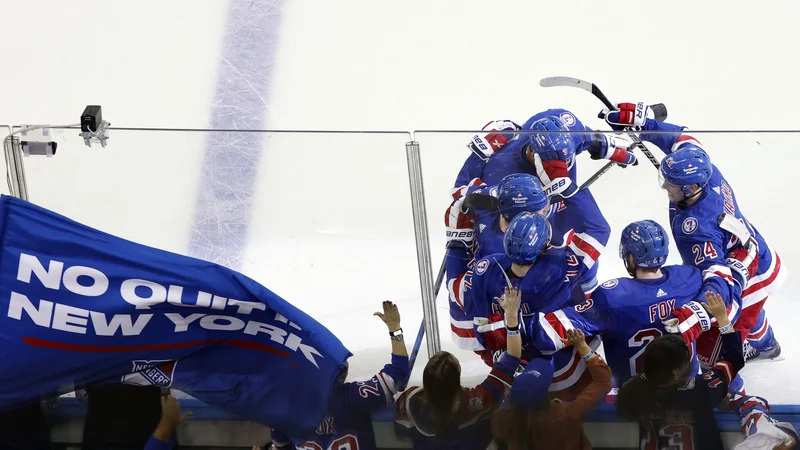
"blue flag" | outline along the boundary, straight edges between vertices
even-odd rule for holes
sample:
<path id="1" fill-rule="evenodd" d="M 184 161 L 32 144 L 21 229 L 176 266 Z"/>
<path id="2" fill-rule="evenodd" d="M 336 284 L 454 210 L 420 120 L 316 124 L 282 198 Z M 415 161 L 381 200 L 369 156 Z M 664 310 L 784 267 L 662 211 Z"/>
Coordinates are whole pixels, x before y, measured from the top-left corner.
<path id="1" fill-rule="evenodd" d="M 36 398 L 73 391 L 75 385 L 112 381 L 136 385 L 169 387 L 181 390 L 221 410 L 298 435 L 313 432 L 325 414 L 328 399 L 350 353 L 334 335 L 308 315 L 246 276 L 219 265 L 141 245 L 104 233 L 27 202 L 4 195 L 0 199 L 0 237 L 2 245 L 0 269 L 0 408 Z"/>

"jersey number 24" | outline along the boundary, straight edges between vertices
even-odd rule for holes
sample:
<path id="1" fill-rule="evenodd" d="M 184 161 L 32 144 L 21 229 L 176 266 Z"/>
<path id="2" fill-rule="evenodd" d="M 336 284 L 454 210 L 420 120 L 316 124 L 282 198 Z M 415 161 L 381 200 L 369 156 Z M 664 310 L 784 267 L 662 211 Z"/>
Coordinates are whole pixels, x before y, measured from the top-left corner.
<path id="1" fill-rule="evenodd" d="M 705 242 L 702 247 L 698 244 L 693 245 L 692 250 L 695 257 L 695 265 L 701 264 L 706 258 L 710 258 L 715 259 L 718 255 L 712 244 L 709 242 Z"/>

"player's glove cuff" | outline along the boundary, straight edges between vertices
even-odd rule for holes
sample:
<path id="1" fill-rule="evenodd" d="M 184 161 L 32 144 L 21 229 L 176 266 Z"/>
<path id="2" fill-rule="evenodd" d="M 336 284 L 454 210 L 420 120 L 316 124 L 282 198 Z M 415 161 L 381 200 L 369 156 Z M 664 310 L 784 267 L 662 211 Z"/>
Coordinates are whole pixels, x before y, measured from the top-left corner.
<path id="1" fill-rule="evenodd" d="M 701 333 L 710 329 L 712 322 L 708 312 L 697 301 L 693 301 L 674 310 L 673 313 L 674 318 L 662 321 L 667 332 L 681 335 L 689 343 L 697 339 Z"/>

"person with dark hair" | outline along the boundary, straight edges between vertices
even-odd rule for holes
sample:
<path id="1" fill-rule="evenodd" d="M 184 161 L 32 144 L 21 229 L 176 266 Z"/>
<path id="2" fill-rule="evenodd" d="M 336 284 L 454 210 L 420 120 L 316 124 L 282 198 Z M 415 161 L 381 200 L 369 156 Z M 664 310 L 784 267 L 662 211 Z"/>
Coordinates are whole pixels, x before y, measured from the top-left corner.
<path id="1" fill-rule="evenodd" d="M 565 344 L 574 346 L 587 365 L 592 381 L 577 397 L 575 401 L 567 403 L 550 401 L 549 389 L 553 375 L 552 363 L 545 359 L 537 359 L 529 363 L 523 373 L 517 376 L 511 390 L 508 401 L 495 414 L 492 419 L 492 430 L 495 440 L 507 444 L 508 450 L 538 449 L 590 449 L 591 445 L 582 428 L 582 417 L 597 407 L 611 387 L 611 373 L 609 368 L 600 356 L 594 353 L 586 342 L 584 333 L 578 329 L 571 329 L 566 332 Z"/>
<path id="2" fill-rule="evenodd" d="M 655 339 L 646 347 L 643 357 L 643 373 L 625 382 L 619 392 L 617 403 L 618 412 L 623 418 L 639 421 L 641 449 L 654 450 L 673 448 L 677 446 L 707 450 L 723 450 L 723 446 L 713 409 L 728 398 L 729 385 L 744 364 L 741 335 L 736 331 L 728 318 L 725 303 L 720 295 L 711 291 L 705 291 L 706 302 L 701 305 L 718 320 L 722 343 L 720 358 L 711 369 L 702 374 L 691 377 L 685 375 L 690 364 L 691 352 L 685 340 L 679 335 L 671 334 Z"/>
<path id="3" fill-rule="evenodd" d="M 85 394 L 88 399 L 88 405 L 83 434 L 83 450 L 138 450 L 144 448 L 162 418 L 162 388 L 158 386 L 138 386 L 110 381 L 89 385 L 85 390 Z"/>
<path id="4" fill-rule="evenodd" d="M 486 380 L 475 388 L 466 388 L 461 385 L 461 365 L 452 354 L 442 351 L 432 356 L 423 371 L 423 386 L 411 386 L 398 398 L 395 420 L 395 429 L 398 434 L 411 438 L 415 449 L 459 450 L 486 449 L 492 439 L 489 419 L 504 398 L 507 388 L 511 386 L 515 370 L 519 366 L 522 346 L 518 316 L 521 297 L 520 290 L 507 286 L 502 297 L 494 299 L 503 307 L 507 332 L 507 350 L 494 365 Z"/>

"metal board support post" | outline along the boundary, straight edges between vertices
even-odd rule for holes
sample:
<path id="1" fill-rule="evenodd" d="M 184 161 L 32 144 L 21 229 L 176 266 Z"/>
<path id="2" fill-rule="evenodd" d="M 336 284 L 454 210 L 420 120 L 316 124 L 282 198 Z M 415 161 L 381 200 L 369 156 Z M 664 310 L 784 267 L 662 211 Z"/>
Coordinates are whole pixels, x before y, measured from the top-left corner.
<path id="1" fill-rule="evenodd" d="M 25 175 L 22 150 L 19 138 L 9 135 L 3 140 L 4 152 L 7 169 L 9 185 L 10 190 L 9 194 L 23 200 L 28 201 L 27 183 Z"/>
<path id="2" fill-rule="evenodd" d="M 427 349 L 429 358 L 438 352 L 441 348 L 434 291 L 432 266 L 426 212 L 419 143 L 415 141 L 406 142 L 406 149 L 407 161 L 416 246 L 420 282 Z"/>

